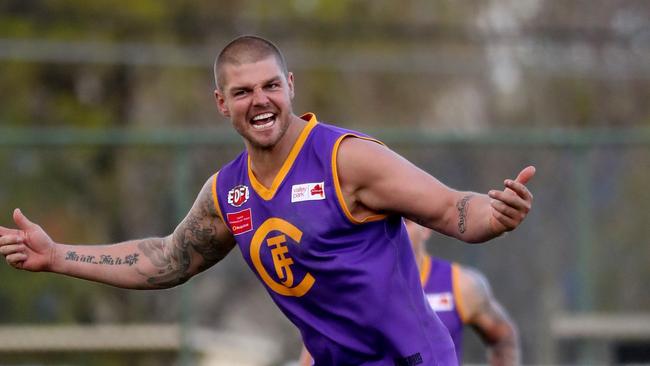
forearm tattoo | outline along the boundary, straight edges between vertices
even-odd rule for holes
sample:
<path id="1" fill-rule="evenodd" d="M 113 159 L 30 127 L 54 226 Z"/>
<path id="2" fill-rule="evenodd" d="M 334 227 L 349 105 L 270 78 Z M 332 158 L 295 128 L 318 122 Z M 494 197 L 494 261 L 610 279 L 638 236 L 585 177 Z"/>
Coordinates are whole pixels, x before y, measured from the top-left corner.
<path id="1" fill-rule="evenodd" d="M 138 247 L 142 252 L 144 256 L 148 258 L 156 269 L 156 274 L 147 278 L 148 283 L 157 287 L 171 287 L 185 282 L 189 277 L 188 271 L 191 261 L 191 257 L 186 245 L 174 242 L 174 245 L 170 247 L 165 247 L 164 239 L 158 238 L 154 239 L 147 239 L 138 243 Z"/>
<path id="2" fill-rule="evenodd" d="M 138 262 L 139 253 L 134 253 L 130 254 L 123 257 L 114 257 L 111 255 L 105 254 L 101 254 L 97 256 L 93 255 L 88 255 L 80 254 L 75 251 L 68 251 L 65 256 L 63 260 L 68 261 L 86 263 L 98 265 L 107 265 L 116 266 L 123 265 L 132 266 Z"/>
<path id="3" fill-rule="evenodd" d="M 193 272 L 199 272 L 211 266 L 221 260 L 233 247 L 227 243 L 222 243 L 217 237 L 217 230 L 215 218 L 211 211 L 212 199 L 204 199 L 199 210 L 193 209 L 173 235 L 171 244 L 166 248 L 162 239 L 152 239 L 143 241 L 137 245 L 143 253 L 157 269 L 156 275 L 148 277 L 147 282 L 153 285 L 163 287 L 170 287 L 186 282 L 192 275 L 190 268 L 192 261 L 192 253 L 197 252 L 202 258 L 201 265 Z"/>
<path id="4" fill-rule="evenodd" d="M 456 206 L 458 211 L 459 218 L 458 225 L 458 229 L 461 234 L 465 233 L 467 226 L 467 214 L 469 207 L 469 202 L 473 196 L 470 194 L 463 197 L 462 199 L 458 201 Z"/>

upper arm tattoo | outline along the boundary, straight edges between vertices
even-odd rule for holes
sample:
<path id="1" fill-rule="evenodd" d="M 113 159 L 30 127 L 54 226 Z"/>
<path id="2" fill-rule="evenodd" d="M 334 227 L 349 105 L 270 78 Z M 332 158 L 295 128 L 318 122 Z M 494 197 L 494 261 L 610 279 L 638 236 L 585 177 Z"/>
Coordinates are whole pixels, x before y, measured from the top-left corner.
<path id="1" fill-rule="evenodd" d="M 181 229 L 177 231 L 175 241 L 182 245 L 190 247 L 200 254 L 205 263 L 202 270 L 218 262 L 227 255 L 234 245 L 234 241 L 225 242 L 222 238 L 224 237 L 223 233 L 219 233 L 218 223 L 222 220 L 216 213 L 213 205 L 211 196 L 203 195 L 208 196 L 199 203 L 199 207 L 196 213 L 192 210 L 184 222 Z M 226 230 L 224 226 L 221 230 Z"/>
<path id="2" fill-rule="evenodd" d="M 468 194 L 461 199 L 457 202 L 456 207 L 458 211 L 459 218 L 458 223 L 458 229 L 461 234 L 465 233 L 467 229 L 467 214 L 469 207 L 469 202 L 473 196 L 472 194 Z"/>
<path id="3" fill-rule="evenodd" d="M 149 277 L 147 281 L 151 284 L 163 287 L 175 286 L 186 281 L 193 275 L 204 270 L 218 262 L 227 255 L 234 246 L 234 240 L 229 233 L 224 233 L 225 226 L 219 227 L 220 219 L 213 205 L 210 192 L 204 188 L 200 194 L 199 198 L 185 218 L 174 232 L 169 242 L 165 243 L 164 239 L 153 239 L 142 241 L 138 246 L 157 269 L 156 275 Z M 192 268 L 192 259 L 197 259 L 196 252 L 200 257 L 200 262 Z"/>

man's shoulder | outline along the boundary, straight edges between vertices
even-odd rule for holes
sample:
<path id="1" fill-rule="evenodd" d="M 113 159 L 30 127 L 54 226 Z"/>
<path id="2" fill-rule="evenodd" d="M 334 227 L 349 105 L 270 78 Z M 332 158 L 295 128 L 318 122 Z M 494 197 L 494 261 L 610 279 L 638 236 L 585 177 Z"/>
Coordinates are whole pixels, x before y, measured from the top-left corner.
<path id="1" fill-rule="evenodd" d="M 478 307 L 487 299 L 491 297 L 491 289 L 487 277 L 481 272 L 479 270 L 469 266 L 456 264 L 458 266 L 457 275 L 458 287 L 469 311 Z"/>
<path id="2" fill-rule="evenodd" d="M 359 140 L 353 137 L 366 138 L 366 135 L 356 131 L 330 124 L 324 123 L 319 121 L 317 125 L 313 129 L 307 141 L 307 144 L 310 148 L 321 151 L 333 148 L 337 151 L 344 145 L 349 145 L 348 140 Z"/>
<path id="3" fill-rule="evenodd" d="M 317 126 L 321 132 L 330 133 L 340 135 L 346 135 L 362 137 L 371 137 L 367 134 L 357 130 L 336 125 L 325 122 L 319 121 Z"/>
<path id="4" fill-rule="evenodd" d="M 462 276 L 463 280 L 469 283 L 474 286 L 486 287 L 490 285 L 489 284 L 486 276 L 482 272 L 475 268 L 470 266 L 458 264 L 457 262 L 452 264 L 458 268 L 458 273 Z"/>

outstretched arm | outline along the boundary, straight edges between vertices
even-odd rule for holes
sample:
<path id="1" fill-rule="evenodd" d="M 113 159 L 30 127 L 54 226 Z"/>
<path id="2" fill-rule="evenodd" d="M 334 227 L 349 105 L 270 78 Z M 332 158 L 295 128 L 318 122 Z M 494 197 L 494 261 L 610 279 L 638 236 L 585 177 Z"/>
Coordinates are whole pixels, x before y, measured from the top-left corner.
<path id="1" fill-rule="evenodd" d="M 492 190 L 487 194 L 457 191 L 446 186 L 436 179 L 386 147 L 371 141 L 355 138 L 346 138 L 340 145 L 337 157 L 337 164 L 342 193 L 345 201 L 352 215 L 357 218 L 369 217 L 378 213 L 394 213 L 408 218 L 422 225 L 467 242 L 482 242 L 500 235 L 517 227 L 523 220 L 531 209 L 533 197 L 525 185 L 535 174 L 535 168 L 531 166 L 524 168 L 515 179 L 505 179 L 503 190 Z"/>
<path id="2" fill-rule="evenodd" d="M 487 347 L 488 359 L 491 366 L 514 366 L 520 364 L 520 353 L 517 328 L 499 302 L 494 298 L 487 280 L 480 272 L 462 266 L 457 279 L 459 285 L 464 307 L 465 320 L 479 335 Z"/>
<path id="3" fill-rule="evenodd" d="M 202 189 L 188 214 L 170 236 L 165 237 L 140 239 L 107 245 L 77 245 L 61 244 L 54 242 L 40 226 L 32 222 L 16 208 L 13 215 L 17 229 L 0 227 L 0 252 L 12 267 L 30 271 L 48 271 L 125 288 L 144 289 L 167 288 L 180 284 L 219 261 L 234 247 L 234 239 L 217 213 L 212 202 L 210 179 Z"/>

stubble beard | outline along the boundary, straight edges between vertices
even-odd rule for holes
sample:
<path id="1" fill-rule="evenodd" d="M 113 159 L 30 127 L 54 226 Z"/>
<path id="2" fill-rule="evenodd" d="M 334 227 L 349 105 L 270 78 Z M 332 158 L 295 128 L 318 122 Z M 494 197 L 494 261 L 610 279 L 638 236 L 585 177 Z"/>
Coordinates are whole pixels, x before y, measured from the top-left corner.
<path id="1" fill-rule="evenodd" d="M 278 118 L 275 123 L 280 123 L 280 129 L 278 133 L 277 137 L 273 138 L 273 140 L 266 142 L 262 142 L 255 139 L 251 137 L 247 137 L 243 134 L 242 134 L 248 143 L 251 148 L 262 151 L 272 151 L 275 147 L 285 135 L 290 125 L 290 120 L 285 123 L 280 122 Z"/>

